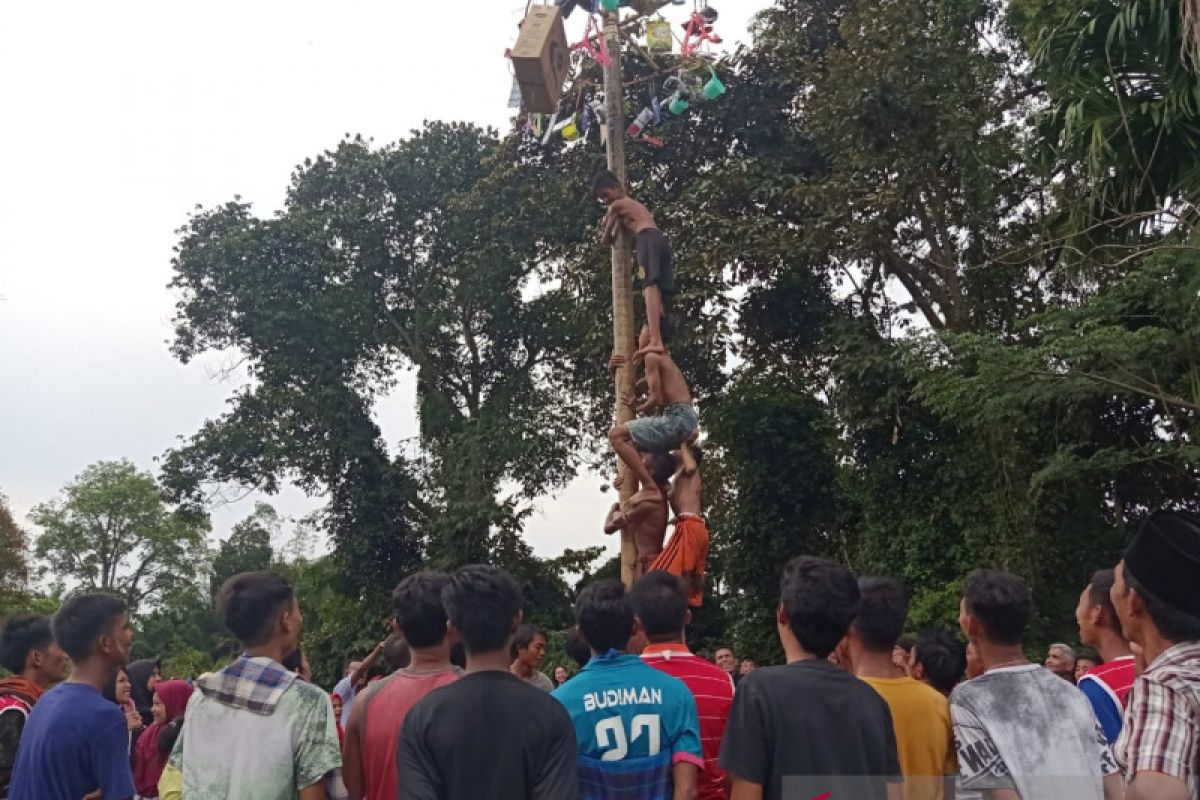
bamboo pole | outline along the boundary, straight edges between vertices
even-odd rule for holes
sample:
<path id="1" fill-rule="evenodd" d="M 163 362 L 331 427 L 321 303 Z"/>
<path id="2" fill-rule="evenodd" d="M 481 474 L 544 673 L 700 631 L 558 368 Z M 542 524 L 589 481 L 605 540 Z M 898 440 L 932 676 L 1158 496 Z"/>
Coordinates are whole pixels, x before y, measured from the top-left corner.
<path id="1" fill-rule="evenodd" d="M 634 320 L 632 274 L 633 268 L 632 251 L 625 232 L 621 228 L 612 246 L 611 265 L 613 320 L 613 350 L 626 356 L 626 365 L 616 373 L 615 424 L 621 424 L 633 419 L 633 411 L 621 402 L 621 394 L 634 391 L 635 373 L 631 360 L 634 350 Z M 604 67 L 605 100 L 607 121 L 606 151 L 608 168 L 624 186 L 628 187 L 625 147 L 625 119 L 621 69 L 621 45 L 618 27 L 618 11 L 604 13 L 604 33 L 611 62 Z M 626 587 L 632 585 L 636 558 L 636 549 L 630 530 L 621 530 L 621 578 Z M 618 457 L 618 474 L 624 478 L 619 500 L 626 502 L 634 492 L 634 478 Z"/>

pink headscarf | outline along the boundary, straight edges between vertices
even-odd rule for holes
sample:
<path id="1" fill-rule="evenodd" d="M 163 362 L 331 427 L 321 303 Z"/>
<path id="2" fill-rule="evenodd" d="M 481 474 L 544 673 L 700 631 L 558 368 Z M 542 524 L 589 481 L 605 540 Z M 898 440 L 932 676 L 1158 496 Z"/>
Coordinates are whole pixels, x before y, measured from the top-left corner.
<path id="1" fill-rule="evenodd" d="M 162 725 L 156 722 L 148 727 L 137 740 L 134 753 L 133 775 L 136 792 L 143 797 L 158 797 L 157 786 L 166 762 L 160 754 L 158 744 L 163 726 L 183 715 L 192 692 L 192 687 L 184 681 L 172 680 L 158 683 L 153 690 L 166 709 L 166 719 Z"/>

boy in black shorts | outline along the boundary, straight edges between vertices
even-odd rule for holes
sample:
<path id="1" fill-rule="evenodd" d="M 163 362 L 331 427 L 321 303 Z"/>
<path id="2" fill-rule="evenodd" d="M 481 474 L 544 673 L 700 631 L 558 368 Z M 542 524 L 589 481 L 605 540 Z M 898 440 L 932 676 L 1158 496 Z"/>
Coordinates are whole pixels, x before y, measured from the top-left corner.
<path id="1" fill-rule="evenodd" d="M 674 291 L 672 252 L 669 241 L 658 228 L 653 216 L 644 205 L 627 196 L 622 186 L 613 173 L 604 169 L 593 181 L 593 193 L 609 206 L 602 225 L 601 241 L 609 245 L 614 241 L 620 225 L 635 239 L 639 269 L 638 275 L 643 291 L 650 334 L 650 345 L 638 351 L 640 356 L 649 353 L 665 353 L 661 329 L 661 320 L 663 316 L 663 295 Z"/>

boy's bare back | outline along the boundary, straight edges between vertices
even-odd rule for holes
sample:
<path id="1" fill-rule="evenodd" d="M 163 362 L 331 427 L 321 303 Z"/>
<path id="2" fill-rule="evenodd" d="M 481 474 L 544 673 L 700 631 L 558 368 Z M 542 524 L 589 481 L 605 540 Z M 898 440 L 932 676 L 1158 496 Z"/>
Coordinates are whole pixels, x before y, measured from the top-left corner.
<path id="1" fill-rule="evenodd" d="M 634 236 L 646 229 L 657 228 L 656 222 L 653 216 L 645 206 L 630 197 L 624 197 L 614 201 L 609 207 L 606 217 L 610 219 L 616 219 L 629 235 Z"/>
<path id="2" fill-rule="evenodd" d="M 673 482 L 670 496 L 671 508 L 676 515 L 689 514 L 701 517 L 701 484 L 699 466 L 691 456 L 684 451 L 690 446 L 685 443 L 677 457 L 680 466 Z"/>

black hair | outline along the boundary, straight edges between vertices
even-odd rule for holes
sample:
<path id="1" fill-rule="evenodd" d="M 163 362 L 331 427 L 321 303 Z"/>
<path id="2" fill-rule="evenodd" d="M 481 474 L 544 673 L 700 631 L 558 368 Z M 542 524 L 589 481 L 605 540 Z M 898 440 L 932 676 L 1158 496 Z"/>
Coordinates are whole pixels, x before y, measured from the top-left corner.
<path id="1" fill-rule="evenodd" d="M 1177 642 L 1200 640 L 1200 617 L 1179 609 L 1165 602 L 1149 591 L 1134 577 L 1127 567 L 1124 571 L 1126 589 L 1136 591 L 1144 601 L 1148 615 L 1161 635 L 1168 641 Z"/>
<path id="2" fill-rule="evenodd" d="M 292 606 L 295 596 L 292 586 L 286 579 L 275 573 L 260 571 L 242 573 L 228 578 L 218 592 L 216 600 L 217 609 L 226 627 L 243 646 L 251 647 L 261 645 L 270 640 L 279 617 Z"/>
<path id="3" fill-rule="evenodd" d="M 467 654 L 489 652 L 505 649 L 511 635 L 513 621 L 521 611 L 522 603 L 521 590 L 513 578 L 500 568 L 488 565 L 467 565 L 456 571 L 442 593 L 442 600 L 449 619 L 460 632 Z"/>
<path id="4" fill-rule="evenodd" d="M 647 636 L 651 638 L 680 635 L 685 627 L 687 611 L 687 596 L 679 577 L 662 570 L 655 570 L 645 574 L 633 584 L 629 596 L 636 614 Z"/>
<path id="5" fill-rule="evenodd" d="M 105 593 L 86 593 L 72 596 L 54 616 L 52 622 L 53 635 L 61 647 L 74 662 L 78 663 L 91 655 L 100 637 L 110 631 L 115 620 L 127 613 L 126 601 L 114 595 Z"/>
<path id="6" fill-rule="evenodd" d="M 511 647 L 511 657 L 516 658 L 518 651 L 529 647 L 537 636 L 541 636 L 545 641 L 547 637 L 543 631 L 530 623 L 524 623 L 517 628 Z"/>
<path id="7" fill-rule="evenodd" d="M 603 654 L 611 650 L 625 650 L 631 637 L 635 616 L 633 607 L 622 583 L 615 579 L 604 579 L 587 586 L 581 593 L 576 605 L 578 627 L 594 652 Z"/>
<path id="8" fill-rule="evenodd" d="M 651 451 L 648 453 L 651 462 L 650 467 L 651 476 L 659 488 L 668 485 L 676 470 L 676 462 L 669 452 L 657 451 Z"/>
<path id="9" fill-rule="evenodd" d="M 462 669 L 466 669 L 466 653 L 464 645 L 461 641 L 457 641 L 451 647 L 449 659 L 451 664 Z"/>
<path id="10" fill-rule="evenodd" d="M 411 663 L 411 644 L 401 635 L 392 635 L 386 640 L 383 652 L 383 657 L 391 671 L 394 671 L 407 668 Z"/>
<path id="11" fill-rule="evenodd" d="M 574 627 L 568 634 L 565 643 L 564 648 L 566 652 L 576 663 L 581 668 L 587 664 L 591 657 L 591 649 L 586 639 L 579 630 L 578 627 Z"/>
<path id="12" fill-rule="evenodd" d="M 1076 653 L 1076 661 L 1083 660 L 1089 660 L 1098 665 L 1104 662 L 1097 651 L 1090 647 L 1085 646 L 1074 648 Z"/>
<path id="13" fill-rule="evenodd" d="M 164 762 L 168 759 L 180 734 L 184 720 L 184 716 L 182 715 L 161 727 L 157 744 L 159 756 Z"/>
<path id="14" fill-rule="evenodd" d="M 908 635 L 902 635 L 897 640 L 894 646 L 902 649 L 907 652 L 911 652 L 915 644 L 915 639 Z"/>
<path id="15" fill-rule="evenodd" d="M 598 194 L 603 190 L 615 188 L 623 188 L 617 177 L 610 171 L 606 169 L 598 172 L 594 177 L 592 183 L 592 188 L 593 194 Z"/>
<path id="16" fill-rule="evenodd" d="M 400 582 L 392 593 L 392 604 L 397 624 L 409 646 L 415 648 L 426 648 L 441 644 L 445 640 L 447 617 L 442 601 L 442 592 L 450 581 L 450 577 L 442 572 L 424 571 L 409 576 Z"/>
<path id="17" fill-rule="evenodd" d="M 302 648 L 298 648 L 283 659 L 280 663 L 289 671 L 295 673 L 299 673 L 302 668 L 304 655 Z"/>
<path id="18" fill-rule="evenodd" d="M 1017 576 L 1000 570 L 978 569 L 968 575 L 963 590 L 963 598 L 967 611 L 981 623 L 989 638 L 997 644 L 1010 646 L 1020 644 L 1032 615 L 1033 606 L 1031 593 L 1025 583 Z"/>
<path id="19" fill-rule="evenodd" d="M 1110 568 L 1097 571 L 1092 575 L 1089 585 L 1089 601 L 1092 606 L 1100 606 L 1107 620 L 1108 624 L 1118 636 L 1125 637 L 1120 620 L 1112 601 L 1110 592 L 1115 582 L 1115 570 Z"/>
<path id="20" fill-rule="evenodd" d="M 923 632 L 917 639 L 914 645 L 914 661 L 922 666 L 926 677 L 931 686 L 943 694 L 948 694 L 962 679 L 966 669 L 966 647 L 959 637 L 949 630 L 942 629 Z"/>
<path id="21" fill-rule="evenodd" d="M 9 618 L 0 635 L 0 666 L 17 676 L 24 671 L 29 654 L 33 651 L 44 650 L 54 641 L 50 617 L 41 615 L 15 615 Z"/>
<path id="22" fill-rule="evenodd" d="M 113 674 L 106 684 L 101 693 L 104 698 L 113 703 L 117 703 L 116 694 L 116 685 L 121 673 L 125 673 L 128 681 L 128 673 L 126 667 L 119 667 Z"/>
<path id="23" fill-rule="evenodd" d="M 902 585 L 894 579 L 881 577 L 866 577 L 859 580 L 860 601 L 857 614 L 851 624 L 868 651 L 879 652 L 892 651 L 903 632 L 908 610 L 908 599 Z"/>
<path id="24" fill-rule="evenodd" d="M 809 556 L 798 556 L 787 563 L 780 582 L 781 600 L 790 628 L 804 650 L 820 658 L 827 658 L 840 642 L 858 611 L 859 591 L 857 580 L 850 570 L 830 560 Z"/>

